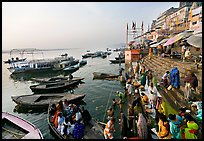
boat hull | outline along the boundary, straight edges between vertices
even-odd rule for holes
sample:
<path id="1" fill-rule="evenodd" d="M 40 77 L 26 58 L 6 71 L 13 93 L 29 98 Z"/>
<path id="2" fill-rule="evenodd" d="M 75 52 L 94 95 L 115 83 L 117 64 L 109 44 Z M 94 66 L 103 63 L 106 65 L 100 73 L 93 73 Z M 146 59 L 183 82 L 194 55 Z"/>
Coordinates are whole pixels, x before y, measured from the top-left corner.
<path id="1" fill-rule="evenodd" d="M 49 104 L 58 102 L 58 101 L 63 99 L 67 99 L 67 101 L 73 103 L 81 101 L 85 96 L 84 94 L 76 94 L 58 93 L 53 94 L 55 95 L 51 94 L 37 94 L 17 96 L 13 96 L 11 97 L 14 102 L 19 105 L 25 108 L 38 109 L 47 109 L 49 105 Z"/>
<path id="2" fill-rule="evenodd" d="M 29 122 L 21 118 L 11 114 L 4 112 L 2 112 L 2 139 L 43 139 L 42 133 L 40 131 L 36 126 Z M 17 132 L 18 134 L 14 133 Z M 18 133 L 20 132 L 21 134 Z"/>
<path id="3" fill-rule="evenodd" d="M 37 93 L 62 93 L 66 90 L 73 89 L 73 86 L 77 86 L 75 85 L 79 84 L 79 81 L 71 81 L 73 82 L 58 83 L 44 84 L 34 85 L 30 86 L 30 90 L 31 88 L 32 92 Z"/>

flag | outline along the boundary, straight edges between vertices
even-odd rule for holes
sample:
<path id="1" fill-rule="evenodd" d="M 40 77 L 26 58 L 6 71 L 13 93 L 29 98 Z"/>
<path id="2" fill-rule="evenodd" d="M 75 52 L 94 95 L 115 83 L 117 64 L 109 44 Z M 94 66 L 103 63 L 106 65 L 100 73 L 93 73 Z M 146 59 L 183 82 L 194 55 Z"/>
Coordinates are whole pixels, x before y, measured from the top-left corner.
<path id="1" fill-rule="evenodd" d="M 135 30 L 136 28 L 136 22 L 135 24 L 132 20 L 132 29 Z"/>

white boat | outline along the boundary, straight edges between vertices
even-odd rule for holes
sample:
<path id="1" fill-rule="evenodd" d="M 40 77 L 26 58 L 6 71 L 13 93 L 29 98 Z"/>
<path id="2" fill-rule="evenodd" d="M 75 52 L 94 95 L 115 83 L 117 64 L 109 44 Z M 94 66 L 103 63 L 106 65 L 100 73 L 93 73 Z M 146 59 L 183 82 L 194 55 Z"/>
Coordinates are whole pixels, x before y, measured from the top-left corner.
<path id="1" fill-rule="evenodd" d="M 8 69 L 12 74 L 27 73 L 32 72 L 46 71 L 53 70 L 55 64 L 57 64 L 64 61 L 69 61 L 71 57 L 70 57 L 66 54 L 67 55 L 62 55 L 53 59 L 44 59 L 28 60 L 24 60 L 10 63 L 10 67 Z M 21 54 L 25 53 L 30 54 L 35 54 L 35 51 L 37 50 L 22 50 Z M 37 51 L 39 51 L 38 49 Z"/>

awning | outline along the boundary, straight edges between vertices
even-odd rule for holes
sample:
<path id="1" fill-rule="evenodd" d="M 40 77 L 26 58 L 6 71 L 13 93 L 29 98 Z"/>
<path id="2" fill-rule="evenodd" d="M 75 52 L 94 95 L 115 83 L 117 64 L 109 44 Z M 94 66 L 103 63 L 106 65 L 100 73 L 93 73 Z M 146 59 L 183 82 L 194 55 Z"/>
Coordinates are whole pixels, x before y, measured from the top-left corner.
<path id="1" fill-rule="evenodd" d="M 131 41 L 127 44 L 129 45 L 132 45 L 135 41 Z"/>
<path id="2" fill-rule="evenodd" d="M 168 39 L 169 41 L 169 38 L 165 39 L 164 39 L 158 43 L 152 45 L 149 47 L 156 47 L 160 45 L 160 44 L 164 44 Z"/>
<path id="3" fill-rule="evenodd" d="M 180 33 L 169 39 L 163 46 L 167 46 L 172 44 L 182 39 L 188 38 L 188 37 L 192 35 L 193 31 L 187 30 L 185 31 Z"/>
<path id="4" fill-rule="evenodd" d="M 198 33 L 198 34 L 193 35 L 188 38 L 187 37 L 187 42 L 191 45 L 198 48 L 202 48 L 202 33 Z"/>

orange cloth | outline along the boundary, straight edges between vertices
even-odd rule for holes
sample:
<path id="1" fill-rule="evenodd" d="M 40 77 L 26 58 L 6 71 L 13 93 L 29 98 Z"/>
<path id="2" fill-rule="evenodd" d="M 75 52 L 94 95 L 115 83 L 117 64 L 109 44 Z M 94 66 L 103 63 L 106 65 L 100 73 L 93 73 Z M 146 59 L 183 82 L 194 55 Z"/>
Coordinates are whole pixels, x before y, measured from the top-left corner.
<path id="1" fill-rule="evenodd" d="M 164 124 L 162 120 L 159 120 L 158 124 L 159 128 L 158 135 L 159 139 L 171 139 L 170 127 L 168 130 L 167 125 L 166 121 Z"/>

